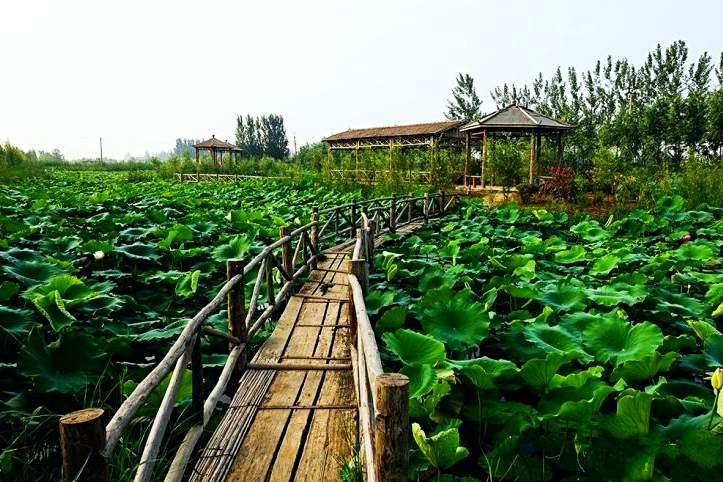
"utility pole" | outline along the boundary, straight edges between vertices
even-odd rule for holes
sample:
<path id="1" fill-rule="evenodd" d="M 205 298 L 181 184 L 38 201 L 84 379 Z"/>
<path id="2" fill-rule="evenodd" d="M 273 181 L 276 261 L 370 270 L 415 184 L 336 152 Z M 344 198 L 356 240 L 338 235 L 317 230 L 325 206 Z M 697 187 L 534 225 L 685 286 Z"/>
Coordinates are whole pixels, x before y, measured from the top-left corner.
<path id="1" fill-rule="evenodd" d="M 102 137 L 100 137 L 100 161 L 102 164 L 103 160 L 103 150 L 102 141 Z"/>

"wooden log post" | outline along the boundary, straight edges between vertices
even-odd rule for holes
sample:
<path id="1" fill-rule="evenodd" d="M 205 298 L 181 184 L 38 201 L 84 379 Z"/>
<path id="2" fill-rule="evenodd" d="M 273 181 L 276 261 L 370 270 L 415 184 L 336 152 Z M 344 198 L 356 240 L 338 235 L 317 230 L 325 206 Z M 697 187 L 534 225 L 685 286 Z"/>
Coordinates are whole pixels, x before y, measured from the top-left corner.
<path id="1" fill-rule="evenodd" d="M 353 290 L 350 284 L 348 287 L 348 299 L 349 321 L 349 342 L 350 346 L 355 347 L 357 343 L 357 335 L 358 325 L 353 294 Z M 350 274 L 353 269 L 352 263 L 349 266 Z"/>
<path id="2" fill-rule="evenodd" d="M 245 279 L 243 274 L 244 264 L 242 260 L 238 259 L 229 259 L 227 262 L 227 281 L 240 273 L 241 279 L 235 287 L 228 293 L 228 317 L 229 335 L 236 338 L 242 343 L 247 343 L 248 339 L 248 330 L 245 321 L 246 316 L 245 299 Z M 241 373 L 245 370 L 247 364 L 246 353 L 245 351 L 239 358 L 235 371 L 236 375 L 232 379 L 237 380 Z M 229 352 L 236 346 L 229 342 Z M 237 388 L 234 385 L 233 392 Z"/>
<path id="3" fill-rule="evenodd" d="M 370 272 L 373 268 L 374 263 L 375 239 L 375 234 L 376 230 L 374 221 L 370 219 L 369 224 L 369 229 L 365 230 L 365 234 L 367 237 L 367 248 L 366 261 L 369 267 Z"/>
<path id="4" fill-rule="evenodd" d="M 429 218 L 429 195 L 428 193 L 424 193 L 423 198 L 423 211 L 424 221 L 425 225 L 428 222 Z"/>
<path id="5" fill-rule="evenodd" d="M 376 480 L 383 481 L 407 481 L 406 475 L 409 459 L 409 444 L 408 388 L 409 380 L 405 375 L 395 373 L 385 373 L 376 377 L 375 386 L 375 394 L 377 413 L 375 419 L 375 456 Z"/>
<path id="6" fill-rule="evenodd" d="M 363 294 L 365 295 L 368 293 L 369 285 L 369 267 L 365 259 L 361 259 L 357 260 L 351 260 L 350 265 L 350 273 L 356 276 L 361 286 Z"/>
<path id="7" fill-rule="evenodd" d="M 282 266 L 285 272 L 292 276 L 294 272 L 293 267 L 293 254 L 291 245 L 290 241 L 282 244 Z M 290 226 L 284 226 L 279 228 L 280 236 L 282 239 L 290 234 Z"/>
<path id="8" fill-rule="evenodd" d="M 315 269 L 317 268 L 317 264 L 316 255 L 320 252 L 319 239 L 319 209 L 316 205 L 312 209 L 311 221 L 312 223 L 310 237 L 311 235 L 311 245 L 312 255 L 314 258 L 312 262 L 312 268 Z"/>
<path id="9" fill-rule="evenodd" d="M 106 439 L 105 427 L 101 420 L 105 410 L 98 408 L 88 408 L 62 416 L 59 423 L 60 431 L 60 441 L 63 465 L 63 481 L 68 482 L 72 481 L 85 482 L 106 482 L 110 481 L 107 461 L 101 453 L 105 447 Z"/>
<path id="10" fill-rule="evenodd" d="M 191 357 L 192 383 L 192 423 L 195 424 L 203 425 L 204 397 L 204 388 L 203 367 L 201 347 L 201 327 L 200 325 L 194 342 Z M 228 346 L 234 346 L 232 343 Z"/>
<path id="11" fill-rule="evenodd" d="M 396 233 L 396 227 L 397 205 L 396 196 L 393 192 L 391 195 L 389 213 L 389 233 Z"/>
<path id="12" fill-rule="evenodd" d="M 440 206 L 440 214 L 442 217 L 445 213 L 446 203 L 446 195 L 444 190 L 441 190 L 439 195 L 440 203 L 439 208 Z"/>
<path id="13" fill-rule="evenodd" d="M 408 204 L 408 211 L 407 222 L 409 225 L 412 221 L 413 217 L 413 213 L 414 195 L 410 193 L 408 196 L 409 199 Z"/>
<path id="14" fill-rule="evenodd" d="M 351 222 L 350 231 L 350 237 L 354 238 L 355 234 L 355 228 L 358 215 L 357 210 L 357 205 L 356 201 L 352 201 L 350 211 L 350 224 Z"/>

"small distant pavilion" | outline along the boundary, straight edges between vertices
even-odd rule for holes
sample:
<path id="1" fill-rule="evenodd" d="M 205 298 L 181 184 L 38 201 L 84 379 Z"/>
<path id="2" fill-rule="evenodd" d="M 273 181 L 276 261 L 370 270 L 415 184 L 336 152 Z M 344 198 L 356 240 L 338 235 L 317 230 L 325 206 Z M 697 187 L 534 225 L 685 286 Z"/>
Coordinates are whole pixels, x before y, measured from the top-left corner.
<path id="1" fill-rule="evenodd" d="M 557 143 L 556 162 L 561 165 L 563 150 L 563 134 L 574 128 L 574 126 L 536 112 L 513 101 L 513 103 L 476 121 L 470 122 L 459 128 L 460 132 L 464 134 L 466 147 L 464 184 L 468 186 L 468 180 L 476 176 L 470 176 L 471 144 L 472 139 L 482 140 L 482 152 L 480 169 L 481 187 L 484 187 L 485 179 L 485 166 L 489 155 L 488 140 L 492 140 L 492 150 L 494 150 L 494 137 L 503 134 L 521 138 L 530 134 L 531 141 L 529 171 L 529 183 L 534 183 L 538 175 L 537 171 L 541 152 L 541 140 L 543 136 L 554 139 Z"/>
<path id="2" fill-rule="evenodd" d="M 228 153 L 229 160 L 231 159 L 236 160 L 242 151 L 241 149 L 229 143 L 215 138 L 214 134 L 211 138 L 193 146 L 196 154 L 196 162 L 199 163 L 200 151 L 209 151 L 216 167 L 221 167 L 223 164 L 223 154 Z"/>

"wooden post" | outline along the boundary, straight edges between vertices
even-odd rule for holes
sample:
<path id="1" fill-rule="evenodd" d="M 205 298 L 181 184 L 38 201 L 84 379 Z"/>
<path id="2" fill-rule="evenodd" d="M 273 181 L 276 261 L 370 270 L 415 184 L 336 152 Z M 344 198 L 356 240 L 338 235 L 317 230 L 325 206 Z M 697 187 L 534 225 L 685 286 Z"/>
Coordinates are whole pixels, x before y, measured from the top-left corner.
<path id="1" fill-rule="evenodd" d="M 375 388 L 375 394 L 377 413 L 375 420 L 375 452 L 376 480 L 383 481 L 406 481 L 406 474 L 409 461 L 409 450 L 408 389 L 409 379 L 404 375 L 396 373 L 385 373 L 376 377 Z"/>
<path id="2" fill-rule="evenodd" d="M 480 183 L 483 190 L 485 186 L 485 172 L 487 157 L 487 132 L 485 129 L 483 132 L 482 151 L 482 155 L 480 173 Z"/>
<path id="3" fill-rule="evenodd" d="M 465 132 L 465 154 L 464 177 L 464 187 L 468 186 L 469 167 L 471 155 L 470 132 Z"/>
<path id="4" fill-rule="evenodd" d="M 106 439 L 105 427 L 101 420 L 104 410 L 99 408 L 88 408 L 62 416 L 59 423 L 60 431 L 60 441 L 63 464 L 63 480 L 67 482 L 73 481 L 84 482 L 106 482 L 110 481 L 107 460 L 100 454 L 105 447 Z"/>
<path id="5" fill-rule="evenodd" d="M 534 131 L 531 135 L 531 145 L 529 167 L 529 171 L 528 180 L 530 184 L 534 183 L 536 176 L 536 137 Z"/>
<path id="6" fill-rule="evenodd" d="M 241 279 L 235 287 L 228 293 L 228 317 L 229 335 L 238 339 L 242 343 L 247 343 L 248 339 L 248 333 L 245 321 L 246 316 L 245 299 L 245 281 L 243 273 L 244 264 L 242 260 L 238 259 L 229 259 L 227 262 L 227 281 L 240 273 Z M 247 363 L 246 356 L 246 350 L 239 358 L 235 371 L 239 375 L 244 371 Z M 233 350 L 235 344 L 229 343 L 229 351 Z"/>
<path id="7" fill-rule="evenodd" d="M 397 207 L 396 196 L 393 192 L 391 195 L 389 213 L 389 233 L 396 233 L 396 225 Z"/>
<path id="8" fill-rule="evenodd" d="M 320 252 L 319 239 L 319 209 L 316 205 L 312 208 L 311 223 L 312 221 L 311 232 L 311 240 L 312 248 L 311 246 L 313 256 Z M 314 260 L 312 268 L 316 270 L 317 264 L 316 259 Z"/>
<path id="9" fill-rule="evenodd" d="M 357 320 L 352 287 L 349 284 L 348 289 L 348 298 L 349 322 L 350 326 L 349 333 L 349 340 L 350 346 L 356 346 L 357 342 Z M 353 266 L 350 262 L 349 267 L 350 274 L 353 270 Z"/>
<path id="10" fill-rule="evenodd" d="M 440 192 L 440 215 L 444 216 L 446 204 L 446 195 L 443 189 Z"/>
<path id="11" fill-rule="evenodd" d="M 291 276 L 293 276 L 293 259 L 292 261 L 293 254 L 291 246 L 290 241 L 282 244 L 282 266 L 285 272 Z M 279 228 L 280 238 L 283 238 L 290 235 L 290 226 L 284 226 Z"/>
<path id="12" fill-rule="evenodd" d="M 204 399 L 203 365 L 202 361 L 201 344 L 201 326 L 198 327 L 196 339 L 193 346 L 191 357 L 192 381 L 192 424 L 203 425 Z"/>
<path id="13" fill-rule="evenodd" d="M 358 260 L 351 260 L 350 265 L 350 272 L 357 277 L 362 288 L 362 290 L 365 295 L 368 293 L 369 285 L 369 268 L 366 259 L 362 259 Z"/>
<path id="14" fill-rule="evenodd" d="M 429 195 L 428 193 L 424 193 L 423 198 L 423 209 L 424 221 L 425 225 L 428 222 L 429 218 L 429 207 L 428 209 L 429 203 Z"/>
<path id="15" fill-rule="evenodd" d="M 357 205 L 356 201 L 352 201 L 350 211 L 350 224 L 351 222 L 350 237 L 354 238 L 355 234 L 355 230 L 358 213 L 357 215 Z"/>
<path id="16" fill-rule="evenodd" d="M 413 203 L 414 195 L 410 193 L 409 196 L 408 209 L 408 213 L 407 222 L 408 224 L 412 222 L 413 216 Z"/>
<path id="17" fill-rule="evenodd" d="M 559 132 L 557 138 L 557 144 L 556 161 L 558 168 L 562 168 L 563 154 L 563 136 L 562 132 Z"/>

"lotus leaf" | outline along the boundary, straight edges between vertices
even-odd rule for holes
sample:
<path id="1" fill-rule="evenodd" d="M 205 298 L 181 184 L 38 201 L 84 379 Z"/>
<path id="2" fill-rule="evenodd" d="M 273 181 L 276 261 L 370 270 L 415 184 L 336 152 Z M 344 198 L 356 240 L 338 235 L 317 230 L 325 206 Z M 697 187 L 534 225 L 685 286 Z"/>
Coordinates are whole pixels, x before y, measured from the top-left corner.
<path id="1" fill-rule="evenodd" d="M 27 342 L 20 352 L 17 363 L 18 372 L 32 380 L 36 389 L 41 392 L 57 391 L 63 393 L 70 393 L 81 391 L 91 384 L 97 383 L 106 364 L 107 356 L 105 352 L 97 346 L 96 342 L 91 335 L 79 331 L 67 330 L 61 332 L 59 340 L 50 344 L 46 344 L 39 330 L 34 330 L 28 338 Z"/>
<path id="2" fill-rule="evenodd" d="M 611 254 L 607 254 L 597 259 L 590 270 L 590 274 L 594 276 L 603 275 L 607 275 L 611 271 L 617 267 L 621 260 L 619 257 Z"/>
<path id="3" fill-rule="evenodd" d="M 623 283 L 616 283 L 612 285 L 606 285 L 598 288 L 588 289 L 584 291 L 588 298 L 600 305 L 608 307 L 616 306 L 620 304 L 633 305 L 641 302 L 647 297 L 648 293 L 647 289 L 643 286 L 639 285 L 630 285 Z"/>
<path id="4" fill-rule="evenodd" d="M 468 450 L 460 445 L 460 439 L 459 432 L 457 427 L 446 429 L 428 437 L 419 424 L 413 422 L 412 427 L 413 437 L 417 445 L 425 456 L 434 467 L 440 470 L 448 469 L 461 460 L 468 456 Z"/>
<path id="5" fill-rule="evenodd" d="M 568 284 L 549 284 L 539 293 L 539 301 L 559 312 L 564 311 L 573 311 L 581 309 L 585 304 L 584 302 L 586 298 L 583 291 L 579 286 Z"/>
<path id="6" fill-rule="evenodd" d="M 176 285 L 175 290 L 176 295 L 184 297 L 189 297 L 193 295 L 196 291 L 198 287 L 199 280 L 201 273 L 200 269 L 195 271 L 186 273 L 179 279 Z"/>
<path id="7" fill-rule="evenodd" d="M 628 390 L 617 400 L 617 410 L 615 415 L 608 418 L 604 421 L 603 427 L 616 437 L 625 440 L 637 436 L 647 434 L 650 429 L 650 413 L 653 396 L 646 393 L 633 390 Z"/>
<path id="8" fill-rule="evenodd" d="M 520 374 L 527 383 L 534 388 L 540 390 L 546 390 L 552 380 L 559 369 L 570 361 L 570 358 L 562 354 L 553 352 L 548 354 L 545 359 L 533 358 L 524 363 L 520 370 Z"/>
<path id="9" fill-rule="evenodd" d="M 421 324 L 425 331 L 435 338 L 447 344 L 451 350 L 462 352 L 473 346 L 477 345 L 487 336 L 490 319 L 489 314 L 482 304 L 472 300 L 469 291 L 463 290 L 449 300 L 426 304 L 419 315 Z"/>
<path id="10" fill-rule="evenodd" d="M 131 259 L 138 260 L 144 260 L 148 261 L 153 260 L 158 260 L 162 257 L 158 251 L 157 247 L 151 244 L 146 244 L 137 242 L 129 245 L 123 245 L 115 247 L 115 252 L 118 252 L 126 256 Z"/>
<path id="11" fill-rule="evenodd" d="M 398 306 L 386 311 L 375 325 L 375 332 L 378 334 L 384 333 L 389 331 L 393 331 L 403 326 L 408 312 L 408 308 L 403 306 Z"/>
<path id="12" fill-rule="evenodd" d="M 0 285 L 0 302 L 10 300 L 13 296 L 19 292 L 19 285 L 15 283 L 7 281 L 3 281 Z"/>
<path id="13" fill-rule="evenodd" d="M 407 329 L 399 329 L 394 332 L 389 332 L 382 335 L 382 339 L 386 344 L 388 349 L 394 353 L 401 361 L 408 365 L 417 364 L 426 364 L 433 365 L 444 360 L 446 356 L 446 352 L 443 344 L 430 336 L 421 334 Z"/>
<path id="14" fill-rule="evenodd" d="M 428 394 L 432 390 L 437 378 L 436 373 L 430 364 L 415 364 L 413 365 L 405 365 L 399 372 L 409 377 L 409 386 L 408 390 L 410 398 L 418 398 Z"/>
<path id="15" fill-rule="evenodd" d="M 617 317 L 605 317 L 590 325 L 584 330 L 583 337 L 584 343 L 590 353 L 594 355 L 597 360 L 618 365 L 630 360 L 640 359 L 653 354 L 663 341 L 663 334 L 659 327 L 649 322 L 644 322 L 633 325 L 628 321 Z"/>
<path id="16" fill-rule="evenodd" d="M 560 251 L 555 254 L 555 261 L 562 264 L 569 264 L 578 262 L 586 260 L 586 251 L 584 247 L 580 245 L 574 245 L 569 249 Z"/>
<path id="17" fill-rule="evenodd" d="M 651 355 L 645 356 L 638 359 L 629 360 L 623 363 L 623 365 L 615 368 L 612 373 L 611 378 L 614 382 L 619 379 L 623 379 L 628 383 L 644 380 L 651 380 L 659 372 L 669 370 L 671 365 L 681 356 L 678 353 L 670 352 L 663 355 L 656 351 Z"/>
<path id="18" fill-rule="evenodd" d="M 546 356 L 549 353 L 558 353 L 566 356 L 572 359 L 578 359 L 582 363 L 589 363 L 594 358 L 583 350 L 580 338 L 573 335 L 565 328 L 561 326 L 552 326 L 542 323 L 534 323 L 525 327 L 523 331 L 526 340 L 539 348 L 542 352 L 542 356 Z"/>

